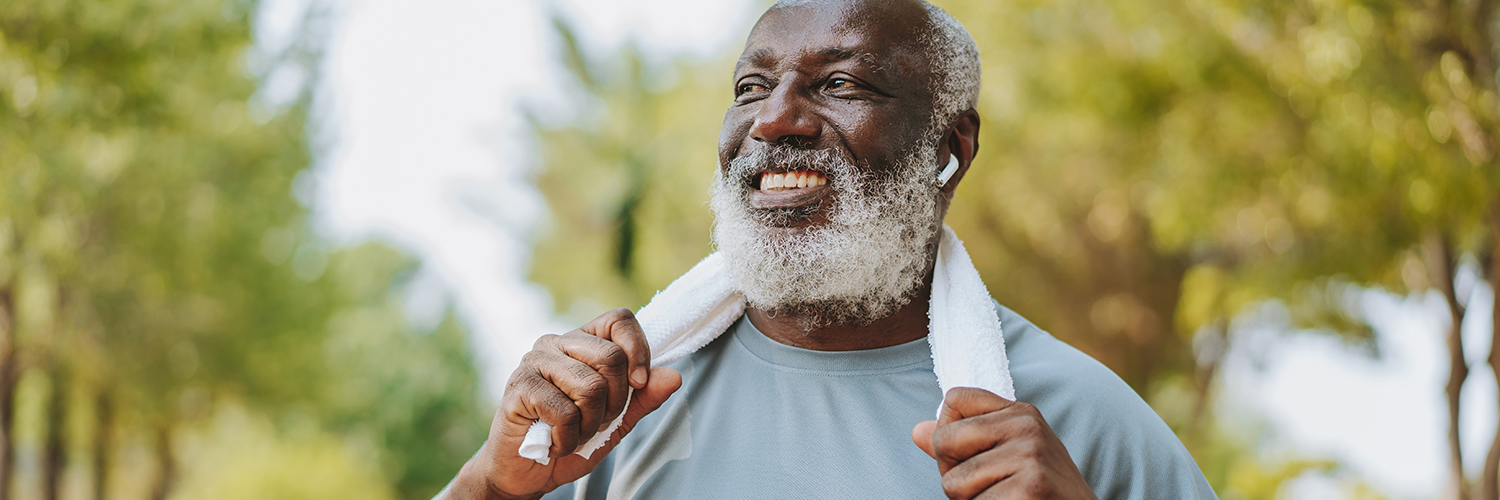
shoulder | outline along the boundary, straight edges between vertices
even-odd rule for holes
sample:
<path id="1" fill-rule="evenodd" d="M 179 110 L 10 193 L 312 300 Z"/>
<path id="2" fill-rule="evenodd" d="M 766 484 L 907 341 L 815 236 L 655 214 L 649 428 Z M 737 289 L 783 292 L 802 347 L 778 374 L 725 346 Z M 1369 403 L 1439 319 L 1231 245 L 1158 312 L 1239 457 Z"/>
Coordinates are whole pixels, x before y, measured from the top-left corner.
<path id="1" fill-rule="evenodd" d="M 1037 407 L 1101 499 L 1178 498 L 1214 498 L 1196 463 L 1172 431 L 1140 396 L 1111 370 L 1087 355 L 1053 337 L 1014 312 L 997 304 L 1017 399 Z"/>
<path id="2" fill-rule="evenodd" d="M 1143 411 L 1156 420 L 1161 420 L 1129 386 L 1108 368 L 1082 352 L 1058 340 L 1014 312 L 1002 306 L 997 306 L 1006 345 L 1006 350 L 1018 400 L 1037 405 L 1052 424 L 1054 417 L 1060 421 L 1094 417 L 1096 409 L 1126 410 L 1133 417 L 1144 417 Z"/>

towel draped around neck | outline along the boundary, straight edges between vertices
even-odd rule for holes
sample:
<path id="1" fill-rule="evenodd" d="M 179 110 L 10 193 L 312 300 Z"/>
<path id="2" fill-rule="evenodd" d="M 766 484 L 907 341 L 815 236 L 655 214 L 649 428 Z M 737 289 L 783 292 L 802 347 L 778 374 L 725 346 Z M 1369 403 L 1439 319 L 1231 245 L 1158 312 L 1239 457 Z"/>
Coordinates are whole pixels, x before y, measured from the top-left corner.
<path id="1" fill-rule="evenodd" d="M 935 373 L 943 394 L 955 387 L 973 387 L 986 390 L 1008 399 L 1015 398 L 999 319 L 990 296 L 962 243 L 950 228 L 944 225 L 935 264 L 930 304 L 928 341 L 931 347 Z M 714 252 L 658 294 L 636 314 L 652 351 L 651 366 L 663 366 L 675 362 L 705 346 L 727 330 L 745 312 L 746 300 L 734 288 L 722 254 Z M 547 465 L 551 426 L 539 420 L 530 427 L 519 450 L 521 456 Z M 623 421 L 624 411 L 611 424 L 579 447 L 576 453 L 586 458 L 603 445 Z"/>

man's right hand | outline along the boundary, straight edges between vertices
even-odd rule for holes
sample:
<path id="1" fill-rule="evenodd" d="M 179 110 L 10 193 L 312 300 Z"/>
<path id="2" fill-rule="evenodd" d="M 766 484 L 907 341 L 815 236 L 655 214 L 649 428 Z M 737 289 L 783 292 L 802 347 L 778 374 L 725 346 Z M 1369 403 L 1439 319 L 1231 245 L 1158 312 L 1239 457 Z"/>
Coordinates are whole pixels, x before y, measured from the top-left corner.
<path id="1" fill-rule="evenodd" d="M 680 374 L 669 368 L 650 368 L 650 350 L 640 325 L 630 311 L 622 308 L 607 312 L 579 329 L 563 335 L 547 335 L 538 340 L 509 380 L 485 445 L 463 468 L 447 492 L 446 499 L 498 499 L 537 498 L 592 471 L 641 418 L 660 407 L 682 383 Z M 548 465 L 519 456 L 518 450 L 529 428 L 538 419 L 552 426 Z M 624 422 L 588 460 L 573 451 L 615 419 L 624 410 Z M 626 409 L 626 398 L 631 388 L 637 389 Z"/>

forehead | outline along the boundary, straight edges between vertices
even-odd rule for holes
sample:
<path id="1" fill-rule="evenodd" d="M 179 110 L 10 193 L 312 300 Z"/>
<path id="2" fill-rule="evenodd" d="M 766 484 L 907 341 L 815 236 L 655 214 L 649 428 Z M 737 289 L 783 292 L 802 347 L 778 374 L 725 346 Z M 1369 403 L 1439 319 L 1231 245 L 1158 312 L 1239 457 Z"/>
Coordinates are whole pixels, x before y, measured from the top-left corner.
<path id="1" fill-rule="evenodd" d="M 887 1 L 812 1 L 793 5 L 776 5 L 763 15 L 751 32 L 737 67 L 753 66 L 766 67 L 789 61 L 816 62 L 820 60 L 856 60 L 879 69 L 895 69 L 904 74 L 910 74 L 922 67 L 920 41 L 926 25 L 927 13 L 917 2 Z"/>

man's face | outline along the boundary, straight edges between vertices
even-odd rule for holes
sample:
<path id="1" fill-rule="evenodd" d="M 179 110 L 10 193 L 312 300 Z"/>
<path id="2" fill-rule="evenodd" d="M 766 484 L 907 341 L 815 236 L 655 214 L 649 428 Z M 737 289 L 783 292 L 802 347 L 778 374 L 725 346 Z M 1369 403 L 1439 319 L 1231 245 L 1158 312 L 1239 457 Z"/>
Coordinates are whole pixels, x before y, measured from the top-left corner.
<path id="1" fill-rule="evenodd" d="M 720 140 L 720 171 L 714 187 L 715 241 L 728 258 L 737 284 L 754 307 L 774 311 L 788 311 L 812 317 L 813 323 L 868 323 L 907 303 L 927 269 L 930 241 L 937 228 L 937 130 L 933 130 L 930 75 L 917 42 L 928 17 L 920 4 L 901 2 L 878 5 L 829 2 L 771 9 L 752 32 L 734 75 L 736 100 L 726 113 Z"/>
<path id="2" fill-rule="evenodd" d="M 874 175 L 890 175 L 889 171 L 930 128 L 932 100 L 929 71 L 917 42 L 928 15 L 916 2 L 849 2 L 818 2 L 769 10 L 753 28 L 733 76 L 735 101 L 727 110 L 721 132 L 719 150 L 721 168 L 727 168 L 734 158 L 775 145 L 835 151 L 860 167 L 877 170 Z M 797 195 L 757 188 L 750 199 L 757 208 L 784 208 L 811 205 L 829 194 L 827 189 L 812 189 Z M 759 188 L 760 179 L 751 180 Z"/>

